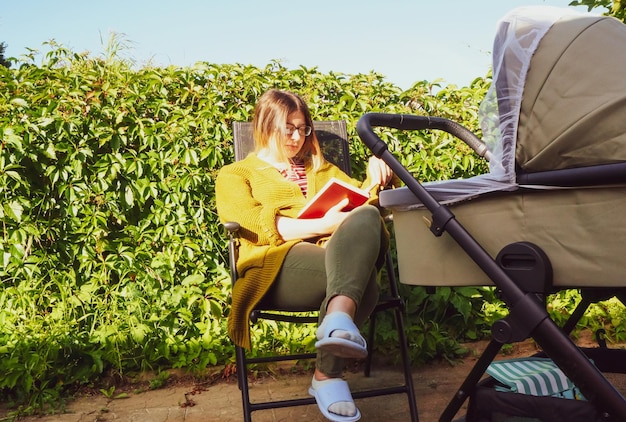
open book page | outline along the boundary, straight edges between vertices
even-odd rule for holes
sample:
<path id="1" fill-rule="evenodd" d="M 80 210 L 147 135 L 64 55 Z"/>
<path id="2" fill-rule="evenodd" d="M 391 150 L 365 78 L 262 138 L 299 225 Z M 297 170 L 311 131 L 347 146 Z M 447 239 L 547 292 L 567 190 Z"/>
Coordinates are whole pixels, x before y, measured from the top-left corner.
<path id="1" fill-rule="evenodd" d="M 327 210 L 339 203 L 345 198 L 349 198 L 349 204 L 342 210 L 348 211 L 365 203 L 369 198 L 369 193 L 337 178 L 331 178 L 324 186 L 307 204 L 298 215 L 298 219 L 320 218 L 324 216 Z"/>

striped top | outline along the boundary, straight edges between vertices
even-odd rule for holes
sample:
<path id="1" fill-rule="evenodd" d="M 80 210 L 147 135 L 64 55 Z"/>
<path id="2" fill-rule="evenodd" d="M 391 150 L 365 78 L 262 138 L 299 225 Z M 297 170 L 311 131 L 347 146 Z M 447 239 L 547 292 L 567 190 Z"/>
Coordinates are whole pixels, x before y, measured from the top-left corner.
<path id="1" fill-rule="evenodd" d="M 280 170 L 281 174 L 288 180 L 295 182 L 300 188 L 305 198 L 307 194 L 307 181 L 305 168 L 304 161 L 300 160 L 291 160 L 291 165 L 289 169 Z"/>

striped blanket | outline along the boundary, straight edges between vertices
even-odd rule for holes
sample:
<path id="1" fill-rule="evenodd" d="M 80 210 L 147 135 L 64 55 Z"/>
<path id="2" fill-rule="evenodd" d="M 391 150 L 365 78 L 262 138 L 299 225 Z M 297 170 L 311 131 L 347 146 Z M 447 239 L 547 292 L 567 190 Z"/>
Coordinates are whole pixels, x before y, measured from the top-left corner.
<path id="1" fill-rule="evenodd" d="M 537 396 L 549 396 L 585 400 L 580 392 L 555 363 L 550 358 L 529 357 L 516 359 L 494 361 L 488 366 L 487 373 L 501 384 L 494 387 L 500 391 L 508 391 Z"/>

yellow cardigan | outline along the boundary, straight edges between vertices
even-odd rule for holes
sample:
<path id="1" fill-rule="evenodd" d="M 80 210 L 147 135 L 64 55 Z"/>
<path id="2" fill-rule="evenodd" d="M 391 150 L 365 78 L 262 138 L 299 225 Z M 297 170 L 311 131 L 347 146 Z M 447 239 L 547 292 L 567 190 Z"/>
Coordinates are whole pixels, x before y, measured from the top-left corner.
<path id="1" fill-rule="evenodd" d="M 235 221 L 241 225 L 239 257 L 237 267 L 239 278 L 233 289 L 231 310 L 229 315 L 228 324 L 229 335 L 236 344 L 249 349 L 251 345 L 250 341 L 249 318 L 250 313 L 270 288 L 277 275 L 290 248 L 302 240 L 296 240 L 285 242 L 278 233 L 275 221 L 277 215 L 295 217 L 308 200 L 302 193 L 298 185 L 284 178 L 277 169 L 259 158 L 254 154 L 250 154 L 247 158 L 223 167 L 219 172 L 216 181 L 216 200 L 218 214 L 221 222 Z M 362 183 L 348 176 L 333 164 L 326 163 L 315 173 L 310 166 L 306 166 L 307 184 L 307 194 L 310 198 L 318 192 L 331 177 L 336 177 L 357 186 L 370 186 L 369 178 Z M 377 201 L 377 197 L 373 197 L 370 202 Z"/>

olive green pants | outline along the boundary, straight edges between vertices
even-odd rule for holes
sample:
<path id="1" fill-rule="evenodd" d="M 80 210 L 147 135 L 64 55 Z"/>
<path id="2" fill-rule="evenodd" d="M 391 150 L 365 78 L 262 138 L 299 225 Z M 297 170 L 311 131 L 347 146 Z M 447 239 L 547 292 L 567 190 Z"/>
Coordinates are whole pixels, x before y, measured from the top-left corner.
<path id="1" fill-rule="evenodd" d="M 358 307 L 354 319 L 357 326 L 361 326 L 367 319 L 378 301 L 377 269 L 375 263 L 381 251 L 381 231 L 385 229 L 377 207 L 366 205 L 353 210 L 337 229 L 323 247 L 307 242 L 297 243 L 289 252 L 277 278 L 263 301 L 264 306 L 287 310 L 320 309 L 320 324 L 324 317 L 328 301 L 339 294 L 352 298 Z M 317 356 L 316 368 L 330 377 L 340 377 L 344 364 L 343 359 L 328 353 L 320 351 Z"/>

